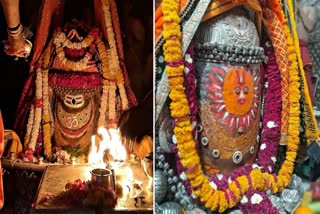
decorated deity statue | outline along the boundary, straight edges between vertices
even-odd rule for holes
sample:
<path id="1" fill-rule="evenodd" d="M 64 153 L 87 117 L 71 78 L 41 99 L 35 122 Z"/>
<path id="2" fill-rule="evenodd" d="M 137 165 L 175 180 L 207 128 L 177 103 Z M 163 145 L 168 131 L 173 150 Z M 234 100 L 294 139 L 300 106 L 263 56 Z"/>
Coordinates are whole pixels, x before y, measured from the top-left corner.
<path id="1" fill-rule="evenodd" d="M 182 207 L 193 213 L 224 212 L 231 208 L 237 207 L 244 213 L 275 213 L 280 211 L 270 193 L 282 192 L 291 182 L 296 157 L 300 142 L 318 138 L 318 130 L 308 92 L 305 88 L 306 81 L 300 54 L 292 1 L 288 1 L 284 7 L 277 1 L 258 1 L 254 0 L 234 1 L 213 1 L 207 0 L 191 1 L 163 0 L 156 12 L 156 138 L 156 143 L 155 200 L 158 204 L 157 211 L 173 210 L 177 213 L 182 213 Z M 299 135 L 300 123 L 305 125 L 304 135 Z M 286 154 L 278 153 L 278 148 L 286 148 Z M 279 160 L 280 155 L 284 155 L 284 160 Z M 285 195 L 291 190 L 286 189 Z"/>
<path id="2" fill-rule="evenodd" d="M 15 128 L 24 140 L 24 150 L 33 152 L 34 156 L 43 155 L 50 160 L 53 156 L 53 152 L 62 149 L 70 152 L 74 155 L 88 155 L 91 143 L 91 136 L 95 134 L 99 127 L 112 128 L 117 128 L 120 114 L 131 107 L 137 105 L 137 101 L 130 87 L 126 70 L 123 60 L 123 50 L 116 4 L 114 0 L 97 0 L 88 2 L 84 10 L 88 8 L 95 17 L 83 15 L 92 19 L 87 22 L 66 17 L 72 15 L 74 11 L 69 14 L 64 13 L 64 9 L 68 7 L 69 2 L 59 1 L 43 1 L 38 29 L 35 40 L 34 52 L 31 63 L 30 75 L 25 84 L 25 88 L 20 100 Z"/>

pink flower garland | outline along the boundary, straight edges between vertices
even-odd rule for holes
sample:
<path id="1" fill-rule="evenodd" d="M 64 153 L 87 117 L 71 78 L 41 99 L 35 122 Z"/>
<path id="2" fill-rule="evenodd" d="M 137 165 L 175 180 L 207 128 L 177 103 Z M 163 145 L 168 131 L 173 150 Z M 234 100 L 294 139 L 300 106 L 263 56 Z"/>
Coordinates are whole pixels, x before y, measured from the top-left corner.
<path id="1" fill-rule="evenodd" d="M 268 45 L 264 47 L 266 55 L 268 56 L 268 61 L 265 68 L 268 82 L 267 83 L 268 85 L 266 90 L 264 111 L 264 115 L 262 125 L 263 127 L 261 135 L 261 140 L 260 151 L 258 155 L 258 159 L 257 164 L 264 167 L 263 169 L 264 171 L 269 170 L 269 173 L 273 171 L 275 163 L 275 159 L 277 155 L 277 145 L 280 140 L 281 116 L 281 84 L 279 84 L 281 77 L 278 68 L 275 55 L 272 47 L 270 42 L 269 48 Z"/>
<path id="2" fill-rule="evenodd" d="M 238 206 L 243 213 L 258 214 L 263 214 L 261 213 L 270 214 L 278 214 L 279 212 L 272 204 L 264 192 L 254 191 L 256 190 L 247 192 L 245 200 L 241 200 L 243 201 L 239 203 L 239 206 Z M 243 202 L 245 201 L 246 203 Z"/>

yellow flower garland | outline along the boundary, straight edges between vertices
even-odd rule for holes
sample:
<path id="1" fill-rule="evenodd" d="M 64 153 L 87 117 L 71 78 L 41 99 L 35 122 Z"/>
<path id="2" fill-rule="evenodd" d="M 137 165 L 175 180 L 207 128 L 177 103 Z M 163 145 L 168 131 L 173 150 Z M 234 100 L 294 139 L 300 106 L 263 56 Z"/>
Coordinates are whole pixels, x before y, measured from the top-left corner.
<path id="1" fill-rule="evenodd" d="M 50 123 L 52 122 L 50 112 L 49 91 L 48 81 L 49 71 L 49 66 L 51 54 L 52 46 L 52 40 L 44 53 L 42 61 L 43 73 L 43 117 L 42 115 L 43 124 L 42 122 L 43 133 L 44 153 L 46 157 L 51 157 L 52 155 L 51 133 L 52 124 Z"/>
<path id="2" fill-rule="evenodd" d="M 305 114 L 306 117 L 311 117 L 312 122 L 311 123 L 311 124 L 306 123 L 307 128 L 306 129 L 306 134 L 307 138 L 315 138 L 319 137 L 319 134 L 316 119 L 315 119 L 312 105 L 307 85 L 303 64 L 301 57 L 300 50 L 299 41 L 296 29 L 296 24 L 294 14 L 294 8 L 291 0 L 288 2 L 289 16 L 291 23 L 293 31 L 293 42 L 296 53 L 298 64 L 302 79 L 304 88 L 303 87 L 303 92 L 305 96 L 305 104 L 304 108 L 306 109 Z M 310 141 L 307 142 L 310 143 Z"/>
<path id="3" fill-rule="evenodd" d="M 193 193 L 205 206 L 213 211 L 217 210 L 222 213 L 228 208 L 232 207 L 239 202 L 241 198 L 249 189 L 249 182 L 247 176 L 240 176 L 236 179 L 240 186 L 240 190 L 233 180 L 226 191 L 215 190 L 211 185 L 201 169 L 200 159 L 196 151 L 195 144 L 192 134 L 192 127 L 189 118 L 190 109 L 189 108 L 183 85 L 183 65 L 176 67 L 168 65 L 166 68 L 170 90 L 171 104 L 170 102 L 171 116 L 177 119 L 174 133 L 177 139 L 177 144 L 178 152 L 182 165 L 186 170 L 186 174 L 193 189 Z M 293 170 L 294 164 L 299 143 L 299 95 L 300 97 L 298 71 L 292 64 L 289 70 L 290 85 L 289 86 L 290 107 L 288 124 L 288 142 L 286 155 L 286 159 L 281 168 L 276 179 L 272 174 L 262 172 L 258 169 L 253 169 L 250 173 L 252 188 L 261 191 L 265 191 L 270 188 L 274 193 L 280 191 L 289 184 Z M 179 0 L 163 0 L 164 28 L 164 38 L 166 42 L 163 47 L 166 62 L 170 63 L 182 60 L 181 33 L 178 16 L 179 8 Z M 230 199 L 230 191 L 235 195 L 236 199 L 229 202 L 225 199 L 227 194 Z"/>

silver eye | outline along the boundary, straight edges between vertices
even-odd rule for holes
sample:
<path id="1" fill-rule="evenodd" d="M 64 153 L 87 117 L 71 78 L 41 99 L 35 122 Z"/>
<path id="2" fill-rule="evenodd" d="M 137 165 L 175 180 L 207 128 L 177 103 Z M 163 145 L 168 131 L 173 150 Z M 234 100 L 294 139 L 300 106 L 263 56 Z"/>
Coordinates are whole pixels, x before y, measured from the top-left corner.
<path id="1" fill-rule="evenodd" d="M 203 137 L 201 140 L 202 145 L 206 146 L 207 144 L 208 146 L 208 141 L 207 137 Z"/>
<path id="2" fill-rule="evenodd" d="M 241 151 L 236 151 L 233 155 L 233 161 L 235 164 L 239 164 L 242 160 L 243 159 L 243 155 Z"/>
<path id="3" fill-rule="evenodd" d="M 215 158 L 218 158 L 220 154 L 219 150 L 218 149 L 214 149 L 212 152 L 212 156 Z"/>

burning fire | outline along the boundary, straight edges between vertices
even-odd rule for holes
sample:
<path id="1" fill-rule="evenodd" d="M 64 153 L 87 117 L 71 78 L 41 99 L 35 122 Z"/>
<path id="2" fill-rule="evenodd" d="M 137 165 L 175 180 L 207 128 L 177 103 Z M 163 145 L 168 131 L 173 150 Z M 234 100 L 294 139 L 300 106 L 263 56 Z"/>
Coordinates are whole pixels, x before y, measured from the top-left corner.
<path id="1" fill-rule="evenodd" d="M 133 173 L 131 168 L 130 167 L 126 167 L 126 169 L 125 169 L 128 181 L 130 181 L 130 183 L 133 179 Z"/>
<path id="2" fill-rule="evenodd" d="M 91 151 L 88 156 L 88 163 L 93 164 L 99 165 L 104 168 L 108 165 L 104 162 L 105 153 L 107 153 L 109 161 L 109 165 L 110 164 L 112 168 L 117 168 L 123 164 L 126 159 L 127 154 L 125 149 L 123 145 L 122 144 L 120 137 L 120 133 L 118 129 L 110 129 L 108 130 L 103 127 L 98 128 L 98 133 L 102 138 L 97 149 L 96 144 L 96 136 L 94 135 L 92 136 L 91 141 Z"/>

